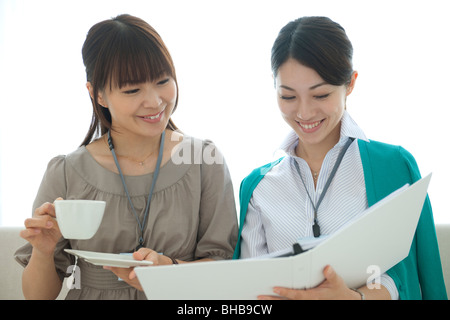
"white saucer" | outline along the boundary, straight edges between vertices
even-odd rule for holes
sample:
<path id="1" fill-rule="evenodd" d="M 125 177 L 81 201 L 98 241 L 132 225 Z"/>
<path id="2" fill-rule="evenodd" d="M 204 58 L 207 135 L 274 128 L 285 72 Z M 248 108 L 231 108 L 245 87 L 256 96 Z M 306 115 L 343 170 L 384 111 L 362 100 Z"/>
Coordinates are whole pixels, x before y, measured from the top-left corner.
<path id="1" fill-rule="evenodd" d="M 116 254 L 108 253 L 103 253 L 88 251 L 67 249 L 63 249 L 68 253 L 84 259 L 88 262 L 95 265 L 101 266 L 105 266 L 126 268 L 138 266 L 148 266 L 153 264 L 153 262 L 144 260 L 142 261 L 135 260 L 131 255 Z"/>

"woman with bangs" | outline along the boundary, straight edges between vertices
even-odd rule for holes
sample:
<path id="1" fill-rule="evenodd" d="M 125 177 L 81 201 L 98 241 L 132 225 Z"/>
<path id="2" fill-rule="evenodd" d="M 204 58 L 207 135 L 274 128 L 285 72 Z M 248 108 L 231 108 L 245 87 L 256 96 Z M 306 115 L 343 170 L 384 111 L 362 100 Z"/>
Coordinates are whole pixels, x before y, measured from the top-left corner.
<path id="1" fill-rule="evenodd" d="M 281 29 L 272 47 L 271 61 L 279 111 L 291 130 L 280 146 L 287 156 L 254 170 L 243 180 L 240 190 L 240 233 L 234 258 L 247 258 L 259 256 L 287 248 L 299 241 L 303 247 L 311 248 L 339 230 L 344 225 L 358 218 L 366 209 L 407 183 L 411 184 L 420 179 L 420 171 L 413 156 L 403 148 L 367 139 L 363 131 L 351 117 L 347 109 L 347 98 L 353 91 L 358 75 L 352 65 L 353 47 L 343 27 L 327 17 L 303 17 L 290 22 Z M 410 252 L 406 258 L 379 277 L 379 286 L 362 285 L 358 288 L 349 288 L 331 265 L 323 269 L 324 281 L 316 287 L 307 290 L 278 287 L 273 289 L 274 295 L 261 295 L 259 299 L 351 299 L 355 300 L 372 299 L 447 299 L 430 201 L 426 198 Z"/>
<path id="2" fill-rule="evenodd" d="M 72 249 L 112 253 L 132 253 L 135 259 L 152 261 L 154 266 L 225 259 L 231 259 L 237 240 L 237 224 L 233 189 L 229 172 L 220 152 L 211 141 L 204 141 L 188 136 L 177 129 L 171 118 L 178 104 L 178 87 L 174 66 L 170 55 L 158 33 L 145 21 L 129 15 L 121 15 L 115 18 L 98 23 L 91 28 L 82 49 L 83 59 L 87 75 L 87 87 L 93 106 L 93 117 L 87 134 L 79 148 L 68 155 L 55 157 L 50 161 L 33 205 L 34 216 L 26 221 L 21 236 L 30 242 L 16 252 L 16 260 L 24 266 L 23 281 L 24 296 L 29 299 L 55 299 L 61 291 L 63 280 L 75 262 L 74 257 L 63 250 Z M 80 268 L 81 286 L 70 290 L 66 299 L 146 299 L 133 269 L 104 267 L 97 267 L 79 258 L 76 265 Z M 58 227 L 53 202 L 56 198 L 106 200 L 105 214 L 97 233 L 89 240 L 63 239 Z M 214 154 L 214 161 L 203 159 L 208 154 Z M 182 161 L 176 157 L 182 153 Z"/>

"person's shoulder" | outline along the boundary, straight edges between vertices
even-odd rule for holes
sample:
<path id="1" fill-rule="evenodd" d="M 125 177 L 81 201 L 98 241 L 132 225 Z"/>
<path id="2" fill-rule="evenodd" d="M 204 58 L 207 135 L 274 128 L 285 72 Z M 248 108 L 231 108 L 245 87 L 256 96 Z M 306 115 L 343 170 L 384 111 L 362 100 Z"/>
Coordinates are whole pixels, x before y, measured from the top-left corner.
<path id="1" fill-rule="evenodd" d="M 50 159 L 47 164 L 45 175 L 48 176 L 52 176 L 56 174 L 56 176 L 59 172 L 64 171 L 66 156 L 64 155 L 57 155 Z"/>
<path id="2" fill-rule="evenodd" d="M 414 159 L 411 153 L 400 145 L 391 144 L 383 142 L 372 140 L 366 141 L 362 140 L 358 140 L 360 147 L 366 148 L 369 152 L 378 154 L 386 156 L 390 156 L 394 155 L 399 156 L 399 155 L 406 158 L 410 158 Z"/>
<path id="3" fill-rule="evenodd" d="M 410 152 L 400 145 L 390 144 L 383 142 L 371 140 L 369 141 L 363 141 L 359 140 L 360 152 L 363 163 L 369 159 L 373 165 L 384 168 L 387 167 L 393 170 L 398 170 L 405 171 L 416 178 L 420 176 L 418 165 L 414 157 Z"/>
<path id="4" fill-rule="evenodd" d="M 281 157 L 279 158 L 266 164 L 252 170 L 249 175 L 248 175 L 243 179 L 242 184 L 243 188 L 254 184 L 257 183 L 265 177 L 267 173 L 271 171 L 271 170 L 282 162 L 285 158 L 286 157 Z"/>
<path id="5" fill-rule="evenodd" d="M 172 162 L 176 164 L 185 163 L 211 165 L 223 165 L 225 161 L 224 155 L 215 142 L 208 138 L 203 138 L 195 137 L 185 133 L 177 131 L 171 131 L 169 138 L 170 142 L 173 143 L 171 155 Z"/>
<path id="6" fill-rule="evenodd" d="M 92 156 L 90 152 L 88 150 L 86 146 L 81 146 L 66 155 L 61 155 L 57 157 L 61 157 L 67 162 L 76 162 L 83 158 L 90 156 Z"/>
<path id="7" fill-rule="evenodd" d="M 168 137 L 169 143 L 171 143 L 175 146 L 180 144 L 183 145 L 183 144 L 192 146 L 195 149 L 203 149 L 208 146 L 215 146 L 215 143 L 211 140 L 212 139 L 195 137 L 177 130 L 178 131 L 168 131 L 169 133 Z"/>

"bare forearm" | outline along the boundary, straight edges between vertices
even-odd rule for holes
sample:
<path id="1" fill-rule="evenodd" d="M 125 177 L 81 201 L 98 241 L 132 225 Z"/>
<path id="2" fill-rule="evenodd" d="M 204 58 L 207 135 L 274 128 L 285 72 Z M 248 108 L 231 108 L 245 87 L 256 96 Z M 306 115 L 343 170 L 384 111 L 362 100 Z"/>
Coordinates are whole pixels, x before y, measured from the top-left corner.
<path id="1" fill-rule="evenodd" d="M 61 289 L 62 283 L 59 278 L 56 271 L 53 256 L 48 256 L 42 255 L 35 251 L 33 251 L 28 265 L 24 270 L 22 278 L 22 285 L 23 293 L 26 299 L 56 299 Z"/>
<path id="2" fill-rule="evenodd" d="M 369 288 L 366 286 L 362 286 L 357 290 L 364 294 L 364 298 L 367 300 L 391 300 L 391 297 L 389 291 L 382 285 L 380 285 L 379 288 Z"/>

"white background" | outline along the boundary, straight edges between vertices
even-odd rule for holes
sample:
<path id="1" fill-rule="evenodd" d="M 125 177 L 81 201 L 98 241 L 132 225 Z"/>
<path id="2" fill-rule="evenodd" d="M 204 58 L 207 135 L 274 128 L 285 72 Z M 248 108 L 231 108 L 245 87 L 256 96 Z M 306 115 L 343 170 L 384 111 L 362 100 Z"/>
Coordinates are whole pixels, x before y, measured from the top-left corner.
<path id="1" fill-rule="evenodd" d="M 31 206 L 48 161 L 57 154 L 66 154 L 77 148 L 87 132 L 91 117 L 91 105 L 85 85 L 85 74 L 81 56 L 81 48 L 88 30 L 94 24 L 122 13 L 133 14 L 146 20 L 161 34 L 173 57 L 179 81 L 179 105 L 173 119 L 181 130 L 191 135 L 213 140 L 224 154 L 232 176 L 236 195 L 241 180 L 253 169 L 270 161 L 278 155 L 274 153 L 289 129 L 278 112 L 270 67 L 270 49 L 280 29 L 291 20 L 307 15 L 326 15 L 339 23 L 345 28 L 354 48 L 354 67 L 359 73 L 357 84 L 347 103 L 349 112 L 370 139 L 401 145 L 414 154 L 423 175 L 434 172 L 429 191 L 437 223 L 450 223 L 450 211 L 447 203 L 450 177 L 448 167 L 450 50 L 449 39 L 450 24 L 447 1 L 430 0 L 426 1 L 304 1 L 264 0 L 190 1 L 97 1 L 22 1 L 0 0 L 0 225 L 22 225 L 24 219 L 32 214 Z"/>

